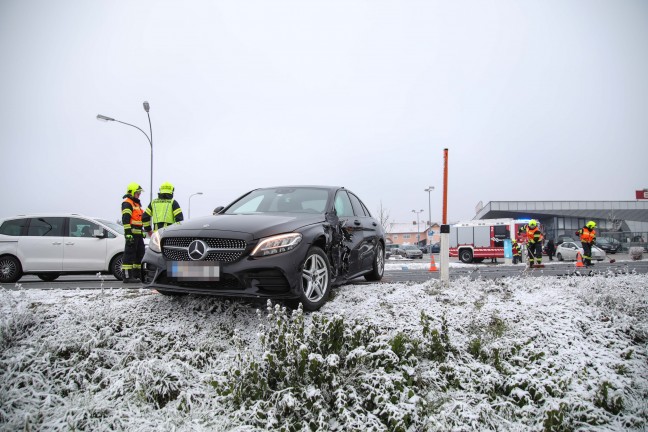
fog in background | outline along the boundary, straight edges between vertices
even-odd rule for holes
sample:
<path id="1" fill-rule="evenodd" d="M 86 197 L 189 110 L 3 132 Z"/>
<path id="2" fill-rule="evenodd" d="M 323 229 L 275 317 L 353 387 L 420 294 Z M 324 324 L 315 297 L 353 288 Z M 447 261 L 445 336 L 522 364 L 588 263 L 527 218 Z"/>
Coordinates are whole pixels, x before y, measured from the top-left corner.
<path id="1" fill-rule="evenodd" d="M 648 1 L 379 1 L 113 1 L 109 2 L 0 0 L 0 146 L 2 195 L 0 217 L 39 212 L 74 212 L 117 220 L 126 185 L 135 180 L 144 186 L 143 203 L 149 204 L 150 147 L 142 132 L 122 124 L 97 122 L 98 113 L 150 130 L 142 102 L 150 102 L 154 152 L 154 193 L 165 180 L 176 185 L 176 196 L 187 216 L 189 195 L 204 192 L 191 198 L 191 218 L 208 214 L 252 188 L 289 184 L 341 184 L 358 194 L 375 215 L 381 204 L 395 223 L 415 221 L 412 209 L 423 210 L 421 221 L 428 219 L 428 185 L 437 187 L 431 195 L 432 220 L 441 221 L 443 148 L 450 148 L 448 220 L 472 219 L 478 201 L 505 200 L 634 200 L 634 191 L 648 186 Z"/>

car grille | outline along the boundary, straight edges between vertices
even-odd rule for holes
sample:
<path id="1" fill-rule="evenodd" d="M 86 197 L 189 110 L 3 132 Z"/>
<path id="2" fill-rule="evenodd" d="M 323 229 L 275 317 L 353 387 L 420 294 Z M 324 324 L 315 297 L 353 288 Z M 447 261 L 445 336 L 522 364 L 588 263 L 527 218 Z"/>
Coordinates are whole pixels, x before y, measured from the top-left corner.
<path id="1" fill-rule="evenodd" d="M 216 251 L 210 251 L 203 261 L 233 262 L 241 258 L 245 251 L 247 245 L 245 241 L 240 239 L 214 238 L 179 237 L 180 238 L 173 237 L 169 238 L 164 238 L 162 247 L 164 256 L 166 259 L 174 261 L 192 261 L 189 256 L 187 250 L 168 249 L 167 246 L 188 248 L 192 241 L 197 240 L 202 240 L 207 244 L 209 248 L 220 249 Z M 232 249 L 231 251 L 226 249 Z"/>

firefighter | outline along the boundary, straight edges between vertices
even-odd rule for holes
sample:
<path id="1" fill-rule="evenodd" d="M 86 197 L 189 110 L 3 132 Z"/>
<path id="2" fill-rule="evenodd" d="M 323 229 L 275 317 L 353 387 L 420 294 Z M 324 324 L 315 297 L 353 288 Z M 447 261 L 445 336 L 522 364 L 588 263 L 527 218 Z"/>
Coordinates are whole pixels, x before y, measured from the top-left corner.
<path id="1" fill-rule="evenodd" d="M 145 250 L 143 239 L 145 235 L 142 229 L 142 218 L 143 212 L 139 198 L 143 189 L 139 184 L 134 182 L 129 184 L 121 206 L 122 214 L 122 221 L 126 243 L 123 256 L 122 269 L 124 274 L 123 283 L 134 283 L 141 279 L 141 263 Z"/>
<path id="2" fill-rule="evenodd" d="M 531 219 L 527 225 L 520 227 L 519 232 L 526 235 L 527 245 L 527 249 L 529 260 L 529 264 L 531 267 L 542 264 L 542 244 L 543 236 L 538 227 L 538 223 L 535 219 Z"/>
<path id="3" fill-rule="evenodd" d="M 583 263 L 587 266 L 592 266 L 592 247 L 595 243 L 596 239 L 596 223 L 593 221 L 588 221 L 585 226 L 578 230 L 575 234 L 580 237 L 580 240 L 583 246 Z"/>
<path id="4" fill-rule="evenodd" d="M 520 246 L 515 239 L 513 240 L 512 241 L 512 248 L 513 260 L 513 264 L 517 264 L 518 262 L 522 262 L 521 254 L 521 250 Z"/>
<path id="5" fill-rule="evenodd" d="M 144 230 L 150 235 L 155 231 L 183 220 L 183 214 L 179 204 L 173 197 L 174 191 L 174 186 L 168 182 L 164 182 L 160 187 L 158 197 L 151 202 L 144 213 L 142 220 Z"/>

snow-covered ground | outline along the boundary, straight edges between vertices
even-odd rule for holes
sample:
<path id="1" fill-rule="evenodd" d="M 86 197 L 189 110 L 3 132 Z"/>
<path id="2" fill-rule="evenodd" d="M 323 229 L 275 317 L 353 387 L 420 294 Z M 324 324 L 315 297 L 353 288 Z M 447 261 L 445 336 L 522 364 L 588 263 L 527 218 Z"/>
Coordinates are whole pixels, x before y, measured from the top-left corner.
<path id="1" fill-rule="evenodd" d="M 194 297 L 170 298 L 141 289 L 113 289 L 108 282 L 103 290 L 0 290 L 0 430 L 265 430 L 290 425 L 297 430 L 316 427 L 322 430 L 509 430 L 645 430 L 648 426 L 648 275 L 610 274 L 568 278 L 524 277 L 495 280 L 455 280 L 445 289 L 436 279 L 424 283 L 348 285 L 335 289 L 331 299 L 318 314 L 290 315 L 253 301 Z M 287 347 L 283 364 L 308 364 L 305 372 L 282 370 L 292 377 L 276 378 L 282 364 L 273 368 L 275 388 L 260 381 L 268 379 L 268 361 Z M 351 350 L 322 351 L 318 341 L 334 342 L 344 334 L 345 344 L 358 335 Z M 344 323 L 344 333 L 328 332 L 327 322 Z M 300 316 L 306 333 L 313 331 L 309 341 L 299 330 Z M 293 345 L 301 358 L 291 359 L 289 342 Z M 290 378 L 299 385 L 283 385 Z"/>

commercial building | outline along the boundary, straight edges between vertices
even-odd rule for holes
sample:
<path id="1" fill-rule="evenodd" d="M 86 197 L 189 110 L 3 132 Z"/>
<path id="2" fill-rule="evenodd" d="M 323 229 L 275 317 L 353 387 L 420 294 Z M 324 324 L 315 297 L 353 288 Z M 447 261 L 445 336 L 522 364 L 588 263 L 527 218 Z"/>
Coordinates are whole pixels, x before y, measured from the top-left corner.
<path id="1" fill-rule="evenodd" d="M 560 235 L 572 235 L 588 221 L 593 220 L 597 223 L 599 236 L 607 235 L 625 243 L 627 247 L 638 245 L 645 247 L 648 241 L 648 201 L 639 200 L 635 201 L 491 201 L 481 208 L 473 219 L 513 218 L 518 219 L 537 219 L 543 224 L 546 238 L 556 238 Z"/>

